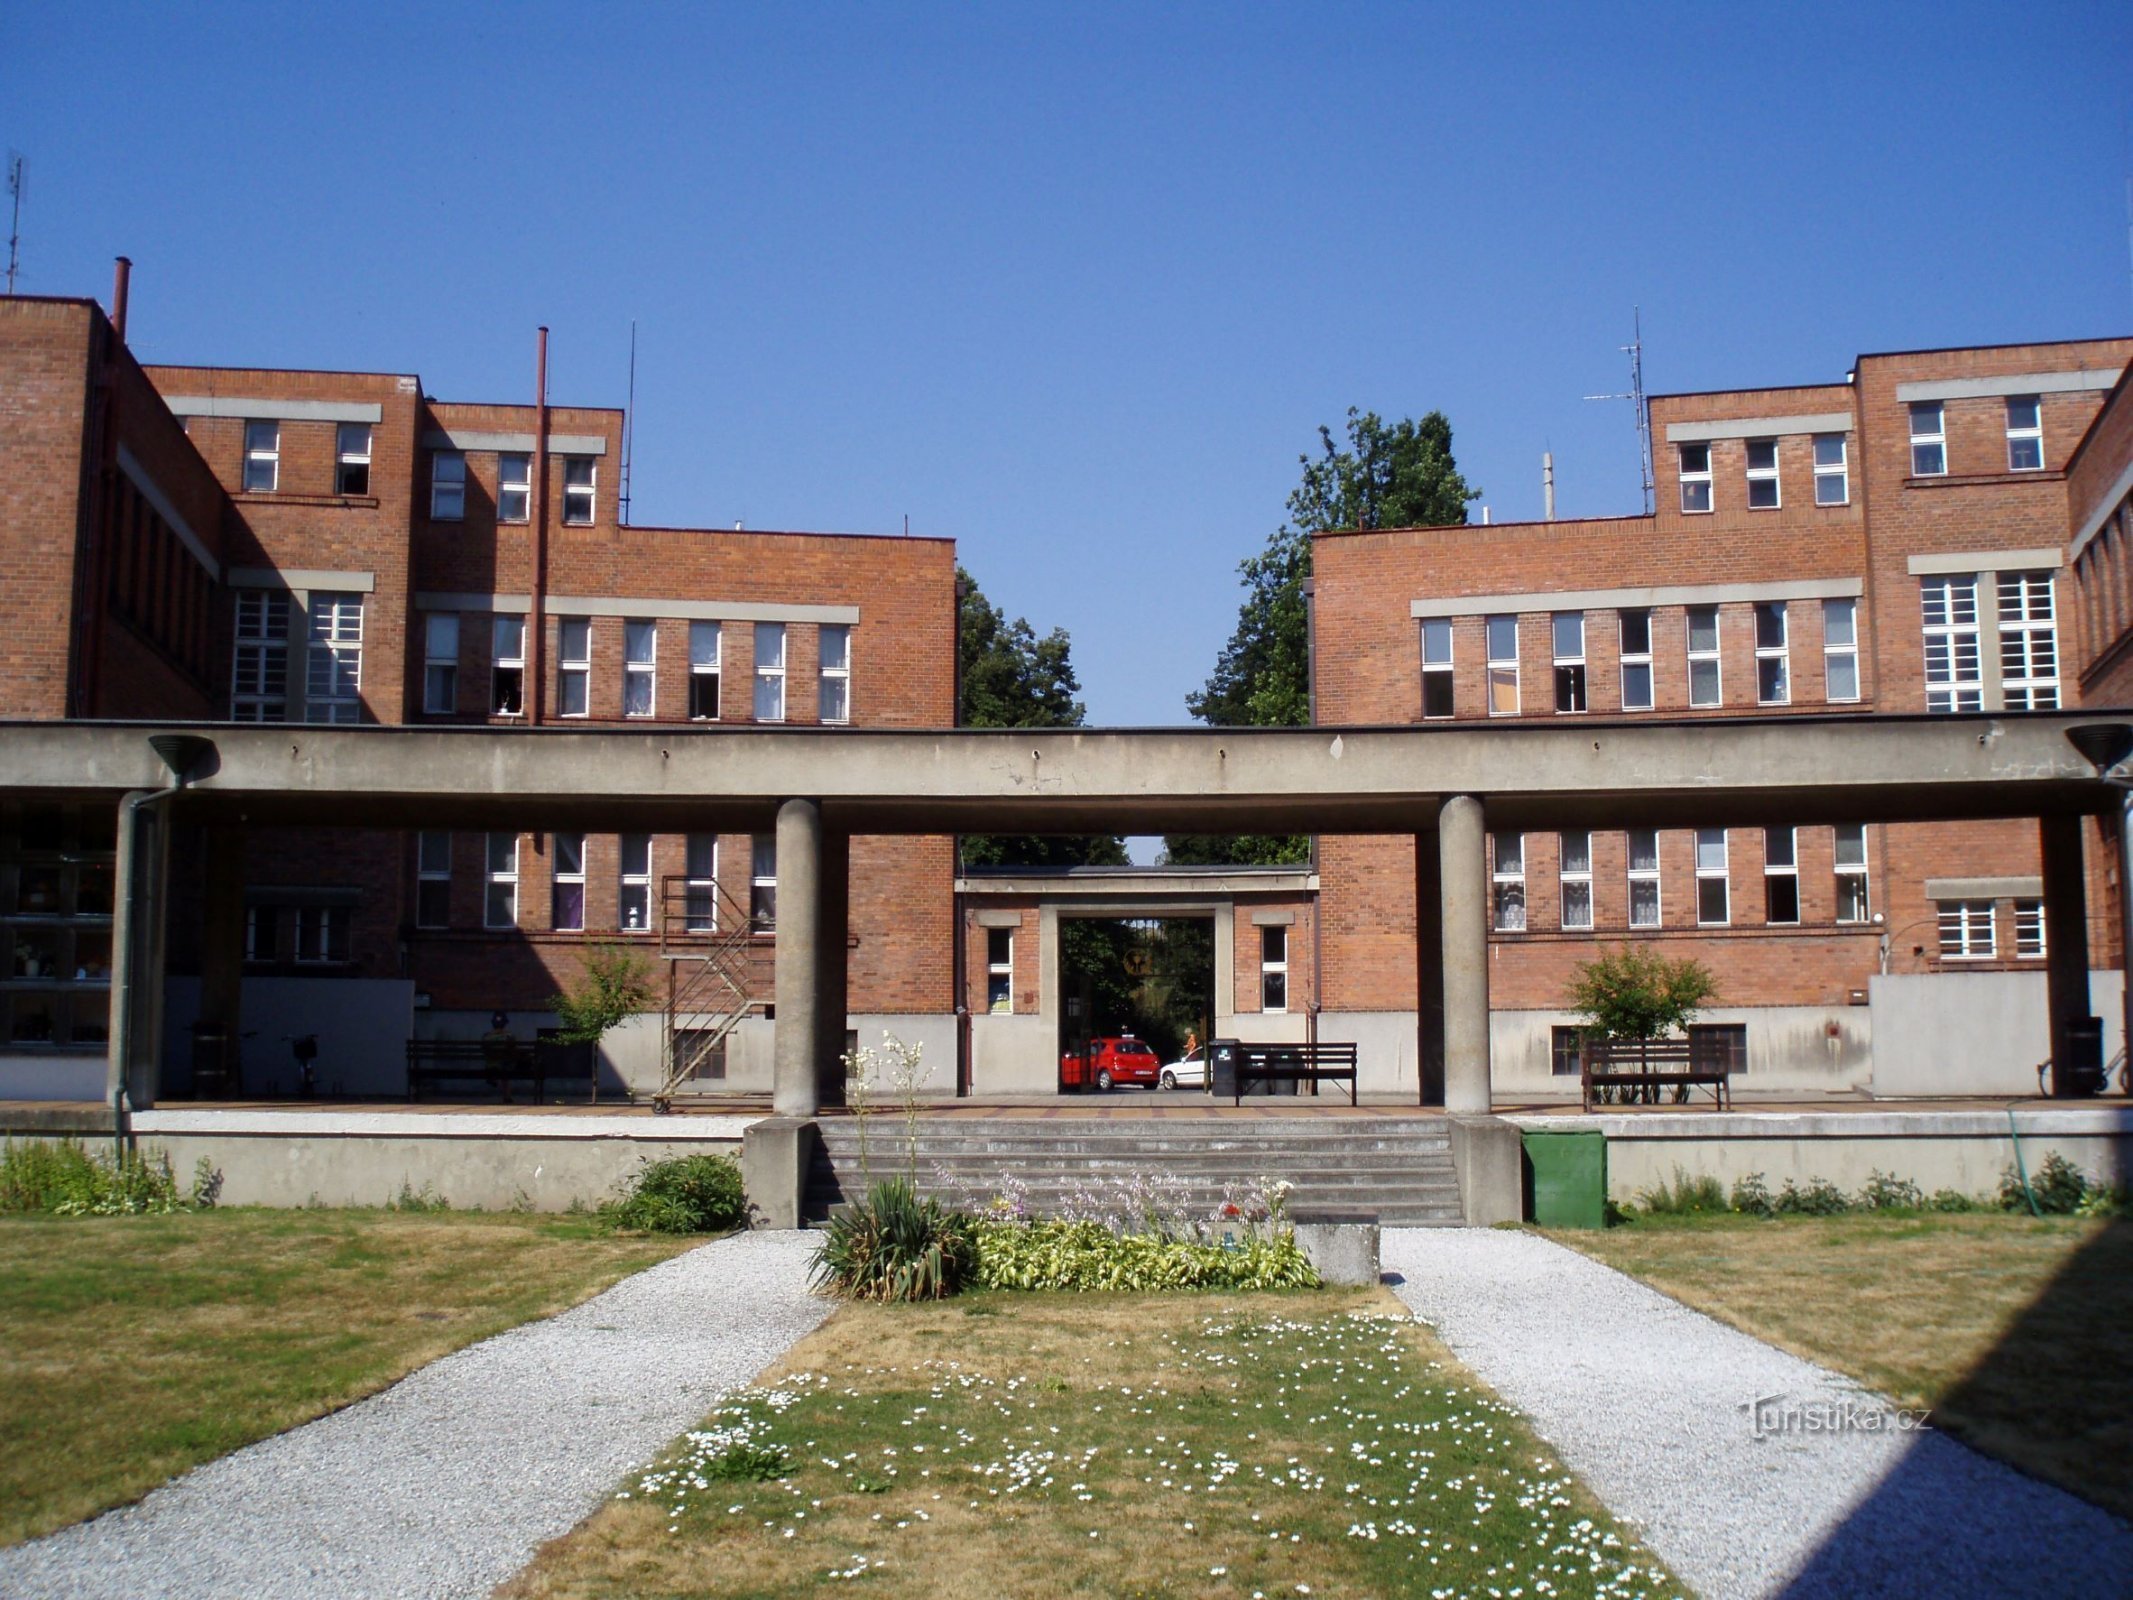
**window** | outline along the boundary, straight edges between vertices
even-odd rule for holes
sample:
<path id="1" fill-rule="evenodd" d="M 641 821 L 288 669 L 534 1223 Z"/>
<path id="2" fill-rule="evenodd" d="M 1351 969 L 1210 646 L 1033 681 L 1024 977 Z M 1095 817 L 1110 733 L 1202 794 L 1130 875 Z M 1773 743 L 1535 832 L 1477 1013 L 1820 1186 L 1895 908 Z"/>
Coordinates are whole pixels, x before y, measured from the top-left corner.
<path id="1" fill-rule="evenodd" d="M 1422 667 L 1423 715 L 1426 719 L 1449 718 L 1454 715 L 1453 630 L 1450 618 L 1433 618 L 1422 621 Z"/>
<path id="2" fill-rule="evenodd" d="M 1582 613 L 1557 613 L 1552 620 L 1554 664 L 1555 708 L 1558 713 L 1582 712 L 1587 709 L 1586 672 L 1584 657 L 1584 618 Z"/>
<path id="3" fill-rule="evenodd" d="M 1686 614 L 1690 701 L 1692 707 L 1719 706 L 1722 702 L 1722 683 L 1719 650 L 1719 612 L 1716 606 L 1690 607 Z"/>
<path id="4" fill-rule="evenodd" d="M 1939 402 L 1913 403 L 1909 408 L 1912 475 L 1918 477 L 1945 475 L 1947 469 L 1943 409 Z"/>
<path id="5" fill-rule="evenodd" d="M 1526 926 L 1523 839 L 1521 834 L 1500 834 L 1493 837 L 1492 901 L 1492 925 L 1499 931 L 1523 931 Z"/>
<path id="6" fill-rule="evenodd" d="M 1781 504 L 1777 440 L 1748 440 L 1745 445 L 1747 498 L 1750 509 L 1775 509 Z"/>
<path id="7" fill-rule="evenodd" d="M 1659 927 L 1661 920 L 1661 895 L 1658 832 L 1652 829 L 1631 829 L 1627 835 L 1627 876 L 1629 892 L 1630 922 L 1631 927 Z"/>
<path id="8" fill-rule="evenodd" d="M 1982 709 L 1981 670 L 1977 607 L 1977 580 L 1974 576 L 1930 577 L 1921 580 L 1928 712 L 1978 711 Z"/>
<path id="9" fill-rule="evenodd" d="M 1830 702 L 1856 701 L 1860 694 L 1858 669 L 1856 599 L 1840 598 L 1823 600 L 1823 619 L 1825 670 L 1825 698 Z"/>
<path id="10" fill-rule="evenodd" d="M 565 717 L 585 717 L 589 709 L 590 647 L 591 622 L 584 618 L 565 618 L 558 622 L 559 659 L 558 714 Z"/>
<path id="11" fill-rule="evenodd" d="M 1798 924 L 1801 920 L 1795 829 L 1765 829 L 1765 856 L 1766 924 Z"/>
<path id="12" fill-rule="evenodd" d="M 440 450 L 433 453 L 430 518 L 435 521 L 463 521 L 465 508 L 466 470 L 464 454 L 458 451 Z"/>
<path id="13" fill-rule="evenodd" d="M 2057 709 L 2059 703 L 2053 575 L 2049 572 L 1999 573 L 1997 581 L 2001 677 L 2005 709 L 2012 711 Z"/>
<path id="14" fill-rule="evenodd" d="M 1561 927 L 1566 930 L 1590 929 L 1593 925 L 1593 911 L 1590 832 L 1573 832 L 1560 835 Z"/>
<path id="15" fill-rule="evenodd" d="M 1941 902 L 1938 909 L 1940 955 L 1943 960 L 1977 960 L 1992 959 L 1996 953 L 1993 906 L 1990 900 Z"/>
<path id="16" fill-rule="evenodd" d="M 450 923 L 452 836 L 449 832 L 425 831 L 418 835 L 417 864 L 416 927 L 445 929 Z"/>
<path id="17" fill-rule="evenodd" d="M 1261 927 L 1261 1010 L 1266 1013 L 1285 1013 L 1288 1009 L 1288 927 L 1284 925 L 1270 925 Z"/>
<path id="18" fill-rule="evenodd" d="M 255 963 L 272 963 L 279 958 L 279 925 L 278 908 L 270 906 L 250 906 L 246 912 L 245 943 L 245 961 Z"/>
<path id="19" fill-rule="evenodd" d="M 2047 955 L 2044 902 L 2035 899 L 2013 901 L 2013 913 L 2016 957 L 2024 959 L 2042 959 Z"/>
<path id="20" fill-rule="evenodd" d="M 518 716 L 523 714 L 526 621 L 522 616 L 498 616 L 492 620 L 492 691 L 490 705 L 491 715 Z"/>
<path id="21" fill-rule="evenodd" d="M 690 624 L 689 639 L 689 715 L 692 720 L 715 720 L 719 719 L 722 639 L 721 626 L 718 622 L 697 621 Z"/>
<path id="22" fill-rule="evenodd" d="M 1789 704 L 1789 656 L 1787 610 L 1784 602 L 1762 602 L 1755 605 L 1755 634 L 1758 698 L 1760 704 Z"/>
<path id="23" fill-rule="evenodd" d="M 432 714 L 450 714 L 456 711 L 457 678 L 459 651 L 459 616 L 449 613 L 432 613 L 425 618 L 424 712 Z"/>
<path id="24" fill-rule="evenodd" d="M 518 854 L 518 836 L 514 833 L 488 833 L 485 843 L 486 888 L 483 925 L 492 928 L 508 928 L 517 926 Z"/>
<path id="25" fill-rule="evenodd" d="M 530 519 L 531 457 L 524 454 L 504 454 L 499 456 L 498 520 L 507 523 L 527 523 Z"/>
<path id="26" fill-rule="evenodd" d="M 684 927 L 687 932 L 702 933 L 715 931 L 717 919 L 716 877 L 717 873 L 717 836 L 710 834 L 689 834 L 685 843 L 685 876 Z"/>
<path id="27" fill-rule="evenodd" d="M 1691 1024 L 1686 1028 L 1692 1069 L 1720 1069 L 1730 1075 L 1745 1072 L 1747 1065 L 1747 1029 L 1745 1024 Z"/>
<path id="28" fill-rule="evenodd" d="M 1516 715 L 1520 708 L 1517 616 L 1493 616 L 1486 619 L 1487 673 L 1489 696 L 1489 714 L 1494 715 Z"/>
<path id="29" fill-rule="evenodd" d="M 651 835 L 642 833 L 632 833 L 619 836 L 619 873 L 618 924 L 624 932 L 647 932 L 650 927 Z"/>
<path id="30" fill-rule="evenodd" d="M 850 715 L 851 628 L 844 625 L 825 625 L 820 628 L 819 661 L 820 665 L 819 720 L 824 723 L 847 723 Z"/>
<path id="31" fill-rule="evenodd" d="M 774 930 L 776 922 L 776 841 L 774 833 L 753 836 L 752 843 L 750 925 L 755 932 L 766 933 Z"/>
<path id="32" fill-rule="evenodd" d="M 248 421 L 245 425 L 245 451 L 242 482 L 244 493 L 270 493 L 276 490 L 278 481 L 279 425 L 277 421 Z"/>
<path id="33" fill-rule="evenodd" d="M 306 720 L 315 723 L 351 723 L 361 721 L 360 697 L 363 613 L 363 594 L 313 593 L 310 605 L 310 631 L 306 683 Z"/>
<path id="34" fill-rule="evenodd" d="M 290 597 L 285 593 L 256 590 L 239 591 L 237 599 L 231 714 L 234 721 L 279 722 L 287 719 L 287 667 Z"/>
<path id="35" fill-rule="evenodd" d="M 1813 440 L 1813 461 L 1815 504 L 1823 506 L 1840 506 L 1848 503 L 1848 454 L 1846 437 L 1841 434 L 1816 435 Z"/>
<path id="36" fill-rule="evenodd" d="M 558 833 L 552 835 L 553 863 L 551 878 L 551 928 L 556 931 L 582 931 L 585 926 L 585 835 L 581 833 Z"/>
<path id="37" fill-rule="evenodd" d="M 999 1014 L 1011 1013 L 1013 1009 L 1013 954 L 1014 930 L 1010 928 L 988 928 L 987 933 L 987 1011 Z"/>
<path id="38" fill-rule="evenodd" d="M 1681 510 L 1685 513 L 1706 513 L 1712 511 L 1712 475 L 1710 446 L 1707 441 L 1679 445 L 1679 469 Z"/>
<path id="39" fill-rule="evenodd" d="M 2009 471 L 2039 471 L 2044 467 L 2040 398 L 2034 395 L 2009 397 L 2006 403 L 2006 431 Z"/>
<path id="40" fill-rule="evenodd" d="M 568 457 L 564 463 L 564 501 L 563 522 L 569 525 L 588 525 L 594 522 L 597 474 L 597 462 L 590 457 Z"/>
<path id="41" fill-rule="evenodd" d="M 1551 1076 L 1581 1076 L 1581 1059 L 1580 1052 L 1583 1030 L 1576 1026 L 1555 1025 L 1551 1029 L 1550 1052 Z"/>
<path id="42" fill-rule="evenodd" d="M 656 665 L 656 622 L 627 619 L 624 624 L 625 652 L 622 713 L 627 717 L 649 717 L 654 714 Z"/>
<path id="43" fill-rule="evenodd" d="M 782 722 L 785 717 L 785 659 L 786 629 L 782 623 L 756 623 L 754 627 L 755 658 L 754 719 L 758 722 Z"/>
<path id="44" fill-rule="evenodd" d="M 1622 611 L 1619 616 L 1622 708 L 1626 710 L 1647 710 L 1653 707 L 1653 676 L 1651 642 L 1651 615 L 1649 610 L 1635 609 Z"/>
<path id="45" fill-rule="evenodd" d="M 336 493 L 346 496 L 365 496 L 369 494 L 371 461 L 372 431 L 368 424 L 343 422 L 337 425 L 336 452 Z"/>
<path id="46" fill-rule="evenodd" d="M 1840 923 L 1865 923 L 1871 919 L 1871 913 L 1866 828 L 1862 823 L 1834 826 L 1834 861 L 1836 885 L 1836 920 Z"/>
<path id="47" fill-rule="evenodd" d="M 309 965 L 342 964 L 348 963 L 351 910 L 348 906 L 301 906 L 296 909 L 296 962 Z"/>
<path id="48" fill-rule="evenodd" d="M 1696 830 L 1695 854 L 1698 924 L 1710 926 L 1723 926 L 1730 922 L 1727 835 L 1725 829 Z"/>

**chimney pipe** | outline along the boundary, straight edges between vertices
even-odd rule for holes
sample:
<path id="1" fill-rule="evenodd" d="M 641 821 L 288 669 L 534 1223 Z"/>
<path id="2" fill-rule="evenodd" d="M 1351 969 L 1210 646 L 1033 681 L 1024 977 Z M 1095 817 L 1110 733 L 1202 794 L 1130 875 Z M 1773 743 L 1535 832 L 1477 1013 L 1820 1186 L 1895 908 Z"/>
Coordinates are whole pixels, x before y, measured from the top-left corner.
<path id="1" fill-rule="evenodd" d="M 123 255 L 116 258 L 111 321 L 118 340 L 123 344 L 126 340 L 131 260 Z"/>
<path id="2" fill-rule="evenodd" d="M 1551 522 L 1556 519 L 1554 470 L 1551 450 L 1543 453 L 1544 520 Z"/>

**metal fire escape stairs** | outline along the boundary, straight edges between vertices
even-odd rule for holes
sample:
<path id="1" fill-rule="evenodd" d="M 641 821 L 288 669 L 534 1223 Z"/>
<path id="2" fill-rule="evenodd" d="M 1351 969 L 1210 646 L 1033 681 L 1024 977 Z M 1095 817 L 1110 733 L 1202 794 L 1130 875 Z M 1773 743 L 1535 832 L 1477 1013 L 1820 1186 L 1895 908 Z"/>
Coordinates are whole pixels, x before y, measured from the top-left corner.
<path id="1" fill-rule="evenodd" d="M 722 1058 L 728 1038 L 741 1021 L 769 1006 L 768 987 L 759 984 L 766 955 L 752 929 L 749 909 L 716 883 L 675 877 L 662 882 L 661 955 L 668 971 L 663 1036 L 664 1080 L 650 1100 L 655 1114 L 671 1113 L 677 1098 L 701 1090 L 703 1069 Z"/>

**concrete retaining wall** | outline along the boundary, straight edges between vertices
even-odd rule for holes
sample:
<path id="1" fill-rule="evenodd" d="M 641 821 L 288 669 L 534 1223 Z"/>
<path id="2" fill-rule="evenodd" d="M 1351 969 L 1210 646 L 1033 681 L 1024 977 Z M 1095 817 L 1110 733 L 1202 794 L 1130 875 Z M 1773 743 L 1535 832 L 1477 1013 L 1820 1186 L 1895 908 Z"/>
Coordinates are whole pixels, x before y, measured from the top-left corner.
<path id="1" fill-rule="evenodd" d="M 1358 1093 L 1401 1094 L 1411 1101 L 1419 1098 L 1418 1021 L 1414 1011 L 1352 1012 L 1324 1011 L 1318 1018 L 1318 1038 L 1323 1042 L 1354 1042 L 1358 1047 Z"/>
<path id="2" fill-rule="evenodd" d="M 2036 1065 L 2050 1054 L 2046 974 L 2036 971 L 1875 976 L 1869 980 L 1875 1044 L 1872 1083 L 1875 1094 L 1886 1097 L 1949 1095 L 2024 1095 L 2037 1091 Z M 2090 1011 L 2103 1019 L 2105 1060 L 2120 1048 L 2122 974 L 2115 970 L 2090 973 Z"/>

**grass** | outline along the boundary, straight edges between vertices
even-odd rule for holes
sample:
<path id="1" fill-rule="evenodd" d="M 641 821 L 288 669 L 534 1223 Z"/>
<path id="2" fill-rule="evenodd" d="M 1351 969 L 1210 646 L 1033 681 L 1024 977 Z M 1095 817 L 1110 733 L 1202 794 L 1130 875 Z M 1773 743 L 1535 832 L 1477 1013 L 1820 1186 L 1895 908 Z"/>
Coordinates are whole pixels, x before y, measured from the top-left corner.
<path id="1" fill-rule="evenodd" d="M 1934 1425 L 2009 1463 L 2133 1518 L 2133 1362 L 2127 1361 L 2125 1329 L 2133 1322 L 2133 1224 L 1984 1214 L 1857 1214 L 1825 1218 L 1651 1217 L 1601 1232 L 1561 1232 L 1550 1235 L 1748 1333 L 1846 1374 L 1903 1406 L 1932 1408 Z"/>
<path id="2" fill-rule="evenodd" d="M 802 1596 L 849 1580 L 875 1595 L 980 1600 L 1001 1596 L 1206 1597 L 1478 1594 L 1672 1596 L 1683 1592 L 1501 1405 L 1454 1367 L 1448 1354 L 1383 1290 L 1306 1294 L 1053 1295 L 980 1293 L 923 1306 L 850 1305 L 664 1458 L 631 1475 L 617 1497 L 498 1592 L 507 1597 Z"/>
<path id="3" fill-rule="evenodd" d="M 375 1392 L 425 1362 L 521 1322 L 562 1310 L 697 1240 L 612 1236 L 581 1218 L 362 1211 L 222 1210 L 169 1216 L 96 1218 L 0 1217 L 0 1543 L 19 1542 L 136 1498 L 180 1472 Z"/>

